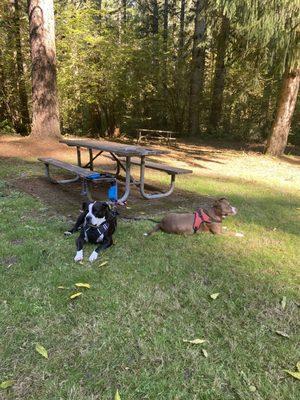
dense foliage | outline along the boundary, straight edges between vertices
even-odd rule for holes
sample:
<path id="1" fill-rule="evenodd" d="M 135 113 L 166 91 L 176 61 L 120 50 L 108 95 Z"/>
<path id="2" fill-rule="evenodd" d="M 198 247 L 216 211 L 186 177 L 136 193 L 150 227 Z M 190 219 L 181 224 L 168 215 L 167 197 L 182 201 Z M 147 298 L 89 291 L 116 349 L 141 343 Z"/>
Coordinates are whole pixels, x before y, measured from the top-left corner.
<path id="1" fill-rule="evenodd" d="M 195 41 L 194 30 L 196 8 L 198 1 L 186 0 L 56 0 L 55 4 L 56 10 L 56 36 L 59 96 L 62 132 L 93 135 L 118 133 L 118 129 L 129 134 L 139 127 L 175 130 L 184 134 L 189 134 L 189 109 L 193 47 Z M 226 138 L 233 137 L 245 140 L 261 140 L 266 138 L 272 123 L 283 72 L 287 63 L 294 64 L 296 59 L 298 2 L 283 0 L 274 1 L 226 0 L 211 1 L 200 1 L 202 17 L 205 22 L 205 34 L 200 44 L 203 61 L 202 67 L 203 84 L 198 95 L 200 114 L 198 132 Z M 28 40 L 28 18 L 25 0 L 20 0 L 19 31 L 15 29 L 16 23 L 15 12 L 7 0 L 0 7 L 0 130 L 19 130 L 20 116 L 19 83 L 16 77 L 16 52 L 18 31 L 21 37 L 24 78 L 27 94 L 30 100 L 30 68 Z M 300 108 L 298 103 L 293 119 L 291 140 L 295 142 L 300 139 Z M 214 97 L 218 102 L 221 107 L 213 103 Z M 227 33 L 223 30 L 226 21 Z"/>

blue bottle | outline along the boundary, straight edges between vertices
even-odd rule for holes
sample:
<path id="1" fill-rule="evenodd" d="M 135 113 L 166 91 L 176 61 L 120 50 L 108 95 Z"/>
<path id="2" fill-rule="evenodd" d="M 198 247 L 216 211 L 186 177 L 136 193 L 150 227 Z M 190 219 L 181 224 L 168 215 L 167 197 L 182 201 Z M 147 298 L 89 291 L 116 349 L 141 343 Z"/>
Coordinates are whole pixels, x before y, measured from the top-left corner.
<path id="1" fill-rule="evenodd" d="M 118 193 L 117 182 L 116 180 L 112 182 L 111 182 L 110 186 L 108 190 L 108 197 L 110 201 L 117 201 L 118 199 Z"/>

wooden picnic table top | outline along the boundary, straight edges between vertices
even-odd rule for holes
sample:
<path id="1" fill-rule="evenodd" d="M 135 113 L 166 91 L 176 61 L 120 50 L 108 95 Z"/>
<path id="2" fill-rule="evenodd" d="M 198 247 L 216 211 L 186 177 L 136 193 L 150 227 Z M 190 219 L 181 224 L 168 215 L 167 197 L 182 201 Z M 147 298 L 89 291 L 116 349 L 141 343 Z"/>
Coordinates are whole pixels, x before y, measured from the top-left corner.
<path id="1" fill-rule="evenodd" d="M 162 130 L 154 129 L 150 129 L 138 128 L 137 131 L 140 132 L 156 133 L 161 134 L 175 134 L 178 132 L 172 131 Z"/>
<path id="2" fill-rule="evenodd" d="M 106 151 L 115 154 L 119 156 L 137 156 L 142 157 L 140 156 L 156 155 L 165 154 L 169 153 L 169 151 L 150 148 L 145 148 L 147 147 L 129 145 L 112 142 L 106 141 L 101 141 L 82 139 L 67 139 L 59 141 L 68 145 L 68 146 L 81 147 L 102 151 Z"/>

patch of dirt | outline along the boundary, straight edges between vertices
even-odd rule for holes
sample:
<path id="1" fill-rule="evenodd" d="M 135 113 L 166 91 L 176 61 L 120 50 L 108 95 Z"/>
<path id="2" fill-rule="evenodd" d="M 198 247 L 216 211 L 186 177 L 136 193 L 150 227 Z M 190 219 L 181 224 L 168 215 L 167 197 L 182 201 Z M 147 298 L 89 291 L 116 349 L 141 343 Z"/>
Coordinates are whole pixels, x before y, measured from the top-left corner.
<path id="1" fill-rule="evenodd" d="M 80 183 L 74 183 L 66 185 L 53 184 L 44 177 L 36 176 L 14 180 L 12 185 L 17 189 L 33 196 L 41 200 L 53 212 L 75 219 L 78 215 L 82 202 L 87 200 L 81 193 L 82 188 Z M 192 210 L 202 205 L 209 204 L 214 200 L 207 196 L 199 196 L 192 193 L 183 192 L 175 189 L 176 193 L 166 198 L 151 200 L 146 200 L 141 197 L 137 188 L 133 187 L 128 202 L 127 207 L 119 207 L 120 215 L 126 217 L 136 217 L 145 218 L 148 216 L 158 215 L 163 213 L 167 210 L 179 211 Z M 100 200 L 107 198 L 107 188 L 98 186 L 93 191 L 94 195 L 98 194 Z M 122 183 L 118 185 L 120 194 L 125 189 Z"/>
<path id="2" fill-rule="evenodd" d="M 17 256 L 10 256 L 8 257 L 7 257 L 0 259 L 0 265 L 5 267 L 8 268 L 12 267 L 14 265 L 18 262 L 18 260 Z"/>
<path id="3" fill-rule="evenodd" d="M 13 245 L 20 245 L 24 243 L 25 242 L 24 239 L 16 239 L 12 240 L 9 242 Z"/>
<path id="4" fill-rule="evenodd" d="M 151 147 L 170 151 L 169 153 L 153 159 L 154 160 L 178 167 L 192 169 L 194 178 L 218 180 L 248 184 L 254 184 L 260 187 L 268 187 L 282 191 L 286 190 L 293 191 L 300 187 L 299 166 L 300 158 L 296 156 L 284 156 L 280 159 L 266 157 L 257 152 L 244 152 L 231 147 L 209 145 L 190 143 L 181 141 L 176 147 L 151 145 Z M 19 167 L 19 173 L 6 179 L 8 184 L 39 199 L 49 207 L 48 211 L 76 218 L 82 202 L 87 199 L 81 195 L 81 185 L 77 183 L 65 185 L 56 185 L 49 182 L 44 176 L 44 166 L 36 160 L 39 156 L 56 158 L 67 162 L 76 163 L 76 150 L 56 141 L 45 141 L 29 138 L 21 138 L 17 136 L 0 136 L 0 160 L 4 166 L 4 170 L 10 171 L 10 163 L 14 172 L 16 163 Z M 211 203 L 211 199 L 207 196 L 199 196 L 192 192 L 178 190 L 177 184 L 174 192 L 171 196 L 162 199 L 146 200 L 141 197 L 137 189 L 133 186 L 128 202 L 128 207 L 119 208 L 122 216 L 130 217 L 134 216 L 143 217 L 156 215 L 170 211 L 179 211 L 192 210 L 198 207 Z M 100 157 L 95 162 L 96 171 L 101 166 L 104 170 L 111 165 L 107 160 Z M 96 191 L 101 199 L 106 199 L 107 188 L 103 186 L 101 191 L 98 186 Z M 160 181 L 159 174 L 147 174 L 147 179 L 155 180 L 155 185 Z M 88 150 L 82 150 L 82 160 L 83 166 L 88 160 Z M 122 181 L 119 186 L 119 194 L 123 192 L 123 186 Z M 123 142 L 132 144 L 132 140 L 124 138 Z M 134 175 L 137 169 L 133 168 Z"/>

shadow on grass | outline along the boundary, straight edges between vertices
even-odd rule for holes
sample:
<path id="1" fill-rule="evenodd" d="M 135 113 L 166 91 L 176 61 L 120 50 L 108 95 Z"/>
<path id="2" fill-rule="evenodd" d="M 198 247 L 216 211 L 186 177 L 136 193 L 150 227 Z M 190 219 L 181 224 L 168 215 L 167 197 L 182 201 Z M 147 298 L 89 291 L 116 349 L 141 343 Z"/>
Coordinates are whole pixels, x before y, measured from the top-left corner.
<path id="1" fill-rule="evenodd" d="M 282 190 L 242 178 L 236 178 L 204 176 L 193 176 L 186 179 L 179 178 L 174 194 L 168 198 L 151 201 L 146 201 L 140 197 L 137 190 L 132 192 L 132 196 L 129 201 L 133 208 L 131 215 L 137 212 L 142 212 L 145 216 L 170 211 L 192 211 L 197 207 L 209 204 L 217 197 L 227 196 L 232 204 L 239 208 L 239 214 L 234 218 L 244 224 L 254 224 L 269 230 L 275 228 L 287 233 L 295 235 L 299 234 L 299 218 L 297 209 L 300 205 L 300 197 L 290 193 L 286 193 Z M 23 161 L 8 159 L 4 159 L 4 168 L 7 172 L 7 180 L 19 189 L 39 198 L 58 211 L 64 213 L 77 212 L 83 199 L 80 195 L 80 185 L 72 186 L 53 185 L 43 178 L 43 164 L 36 162 Z M 167 181 L 163 178 L 158 181 L 151 175 L 149 182 L 160 186 Z"/>

